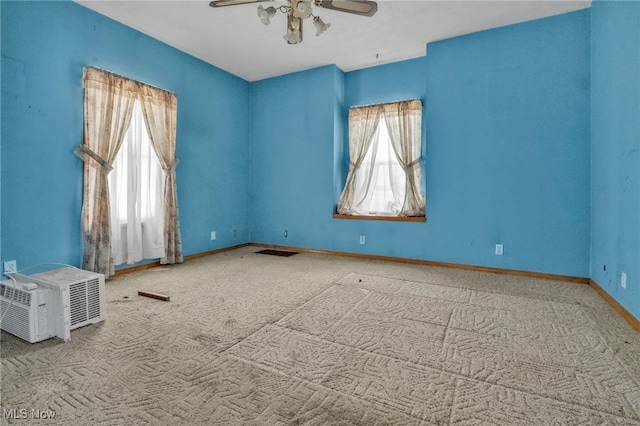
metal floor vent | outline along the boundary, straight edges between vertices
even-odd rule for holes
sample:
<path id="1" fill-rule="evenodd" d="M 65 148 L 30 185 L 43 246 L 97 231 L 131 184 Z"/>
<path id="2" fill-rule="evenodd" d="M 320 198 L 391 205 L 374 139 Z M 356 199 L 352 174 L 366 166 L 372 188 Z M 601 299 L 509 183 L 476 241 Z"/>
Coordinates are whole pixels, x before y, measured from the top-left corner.
<path id="1" fill-rule="evenodd" d="M 264 250 L 257 251 L 256 253 L 261 254 L 277 256 L 284 257 L 289 257 L 298 254 L 298 252 L 285 251 L 279 250 L 268 249 L 264 249 Z"/>

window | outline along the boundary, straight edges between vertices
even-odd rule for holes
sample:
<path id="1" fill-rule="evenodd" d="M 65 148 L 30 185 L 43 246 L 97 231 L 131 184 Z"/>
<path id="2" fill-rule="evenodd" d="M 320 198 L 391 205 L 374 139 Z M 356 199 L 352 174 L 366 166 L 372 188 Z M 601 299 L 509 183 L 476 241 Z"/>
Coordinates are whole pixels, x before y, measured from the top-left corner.
<path id="1" fill-rule="evenodd" d="M 422 110 L 420 101 L 404 101 L 394 103 L 352 108 L 349 112 L 349 147 L 350 167 L 345 186 L 338 205 L 338 215 L 390 217 L 424 217 L 425 211 L 420 162 L 422 147 L 422 135 L 421 124 Z"/>
<path id="2" fill-rule="evenodd" d="M 123 142 L 113 164 L 113 170 L 108 176 L 111 206 L 112 254 L 116 265 L 127 263 L 132 264 L 143 259 L 161 258 L 164 254 L 164 242 L 163 231 L 164 223 L 163 194 L 164 174 L 148 135 L 140 103 L 137 99 L 134 104 L 130 125 L 125 134 Z"/>
<path id="3" fill-rule="evenodd" d="M 364 158 L 361 166 L 356 173 L 357 192 L 359 195 L 356 199 L 353 208 L 353 214 L 361 215 L 396 216 L 401 210 L 406 190 L 406 175 L 395 154 L 389 138 L 388 130 L 383 117 L 380 117 L 377 130 L 373 138 L 372 143 Z"/>
<path id="4" fill-rule="evenodd" d="M 83 71 L 84 101 L 84 142 L 73 151 L 85 162 L 81 222 L 83 249 L 82 269 L 101 273 L 107 278 L 115 273 L 115 259 L 120 264 L 126 262 L 131 263 L 144 258 L 160 258 L 160 264 L 182 263 L 183 259 L 179 223 L 176 175 L 175 169 L 179 159 L 175 158 L 176 142 L 177 98 L 174 93 L 94 67 L 85 67 Z M 112 241 L 116 235 L 126 236 L 126 240 Z M 159 162 L 163 172 L 156 170 Z M 157 183 L 164 180 L 161 189 Z M 157 214 L 162 207 L 165 212 Z"/>

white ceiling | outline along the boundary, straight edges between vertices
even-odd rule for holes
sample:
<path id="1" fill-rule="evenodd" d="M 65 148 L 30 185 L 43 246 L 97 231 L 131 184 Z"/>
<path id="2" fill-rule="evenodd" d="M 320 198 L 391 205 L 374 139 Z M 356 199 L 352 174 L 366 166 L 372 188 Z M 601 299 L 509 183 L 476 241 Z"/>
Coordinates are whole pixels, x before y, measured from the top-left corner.
<path id="1" fill-rule="evenodd" d="M 344 72 L 425 55 L 426 43 L 460 35 L 590 7 L 591 1 L 559 0 L 515 1 L 482 1 L 378 0 L 378 12 L 371 18 L 314 7 L 314 13 L 332 26 L 317 38 L 312 22 L 306 20 L 303 43 L 289 46 L 282 37 L 286 31 L 286 15 L 279 13 L 273 17 L 269 26 L 264 26 L 258 17 L 256 3 L 216 8 L 208 7 L 208 1 L 100 0 L 75 0 L 81 4 L 229 72 L 249 81 L 253 81 L 334 63 Z M 275 1 L 275 6 L 282 5 L 285 1 Z"/>

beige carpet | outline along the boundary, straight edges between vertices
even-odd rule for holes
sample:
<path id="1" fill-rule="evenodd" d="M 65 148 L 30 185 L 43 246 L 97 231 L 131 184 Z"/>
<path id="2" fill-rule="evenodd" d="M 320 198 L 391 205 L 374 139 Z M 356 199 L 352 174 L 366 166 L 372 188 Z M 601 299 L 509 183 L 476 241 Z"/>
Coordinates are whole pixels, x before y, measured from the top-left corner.
<path id="1" fill-rule="evenodd" d="M 212 425 L 335 424 L 344 425 L 609 424 L 640 425 L 640 336 L 586 285 L 431 267 L 368 261 L 304 253 L 287 258 L 254 254 L 259 248 L 248 247 L 170 267 L 161 267 L 108 280 L 108 318 L 105 322 L 72 331 L 69 344 L 55 339 L 32 345 L 1 332 L 2 422 L 13 424 L 189 424 Z M 25 410 L 30 418 L 34 409 L 56 412 L 53 420 L 7 420 L 7 410 Z M 138 289 L 170 294 L 170 303 L 137 296 Z"/>

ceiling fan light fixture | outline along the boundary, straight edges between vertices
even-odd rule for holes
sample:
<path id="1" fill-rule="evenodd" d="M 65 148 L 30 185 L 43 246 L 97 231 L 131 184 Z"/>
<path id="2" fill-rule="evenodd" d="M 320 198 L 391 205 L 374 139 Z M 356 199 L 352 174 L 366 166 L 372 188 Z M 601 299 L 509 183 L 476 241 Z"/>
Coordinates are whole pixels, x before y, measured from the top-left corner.
<path id="1" fill-rule="evenodd" d="M 364 16 L 373 16 L 377 10 L 377 3 L 372 0 L 284 0 L 285 4 L 277 7 L 271 6 L 266 8 L 261 5 L 257 7 L 257 14 L 261 21 L 265 25 L 269 25 L 272 18 L 278 11 L 287 15 L 287 31 L 283 38 L 290 44 L 297 44 L 303 41 L 303 21 L 309 17 L 313 18 L 313 23 L 316 29 L 316 36 L 320 36 L 332 25 L 323 21 L 320 17 L 313 14 L 313 7 L 319 7 Z M 272 2 L 276 0 L 212 0 L 208 5 L 214 8 L 270 1 Z"/>
<path id="2" fill-rule="evenodd" d="M 288 30 L 286 35 L 282 37 L 287 41 L 288 44 L 297 44 L 301 42 L 301 36 L 299 31 L 292 30 Z"/>
<path id="3" fill-rule="evenodd" d="M 312 11 L 311 0 L 290 0 L 291 8 L 291 12 L 294 17 L 302 19 L 305 19 L 311 16 Z"/>
<path id="4" fill-rule="evenodd" d="M 259 7 L 258 5 L 258 15 L 261 19 L 262 23 L 265 25 L 269 25 L 270 23 L 270 19 L 275 15 L 276 11 L 276 9 L 272 6 L 269 7 L 265 9 L 261 4 Z"/>
<path id="5" fill-rule="evenodd" d="M 319 36 L 328 29 L 331 25 L 330 23 L 326 23 L 319 17 L 314 17 L 313 19 L 313 23 L 316 29 L 316 36 Z"/>
<path id="6" fill-rule="evenodd" d="M 283 37 L 287 42 L 289 44 L 296 44 L 302 42 L 302 19 L 296 17 L 291 14 L 286 15 L 288 19 L 287 26 L 287 33 Z"/>

